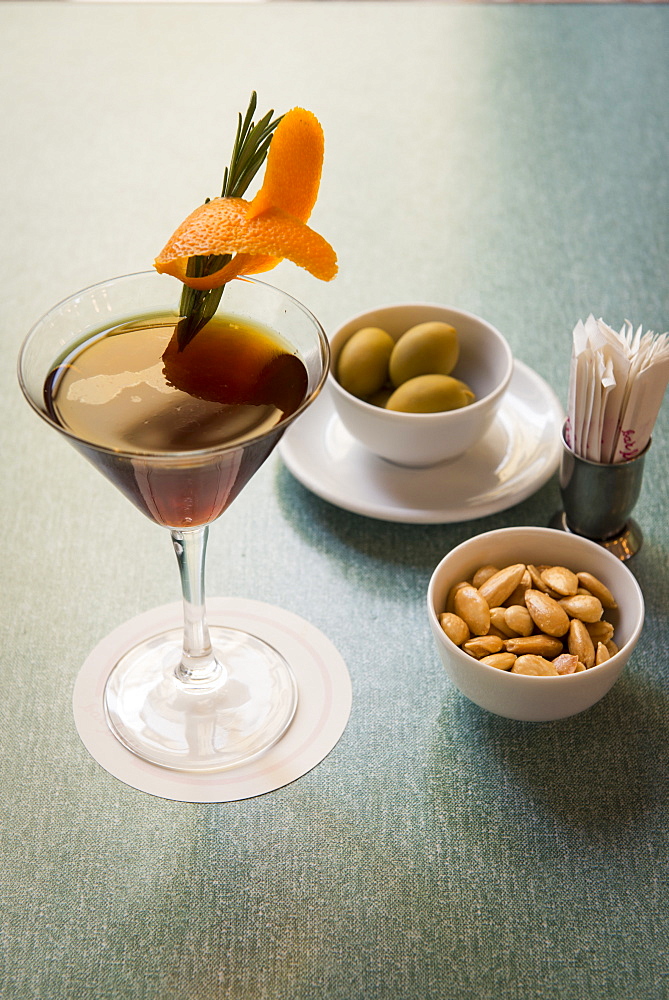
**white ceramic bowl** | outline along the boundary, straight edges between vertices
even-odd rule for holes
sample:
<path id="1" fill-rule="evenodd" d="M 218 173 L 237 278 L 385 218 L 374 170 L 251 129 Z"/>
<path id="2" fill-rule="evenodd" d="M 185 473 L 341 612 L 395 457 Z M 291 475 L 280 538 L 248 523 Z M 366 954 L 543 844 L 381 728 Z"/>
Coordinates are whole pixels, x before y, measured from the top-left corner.
<path id="1" fill-rule="evenodd" d="M 329 388 L 337 413 L 349 433 L 374 454 L 400 465 L 424 467 L 461 455 L 474 445 L 488 430 L 510 381 L 513 369 L 512 353 L 505 339 L 492 325 L 470 313 L 430 303 L 409 303 L 382 307 L 359 314 L 338 329 L 331 338 L 332 364 L 328 378 Z M 453 325 L 459 334 L 460 356 L 453 375 L 470 385 L 476 396 L 476 402 L 460 409 L 434 413 L 405 413 L 387 410 L 361 400 L 343 389 L 336 378 L 338 356 L 344 344 L 358 330 L 367 326 L 380 326 L 396 340 L 412 326 L 430 320 L 445 322 Z"/>
<path id="2" fill-rule="evenodd" d="M 586 710 L 602 698 L 617 680 L 638 641 L 644 621 L 644 601 L 638 583 L 628 568 L 603 547 L 580 536 L 548 528 L 512 527 L 480 534 L 460 544 L 441 560 L 431 578 L 428 590 L 428 612 L 430 624 L 442 662 L 450 679 L 465 696 L 484 709 L 507 718 L 529 721 L 548 721 L 567 717 Z M 444 634 L 437 616 L 444 611 L 449 590 L 456 583 L 469 578 L 478 567 L 491 564 L 500 567 L 519 563 L 564 565 L 576 572 L 587 571 L 599 578 L 611 591 L 619 605 L 617 613 L 607 611 L 605 617 L 613 623 L 619 652 L 603 663 L 578 673 L 555 677 L 538 677 L 510 673 L 482 663 L 461 650 Z"/>

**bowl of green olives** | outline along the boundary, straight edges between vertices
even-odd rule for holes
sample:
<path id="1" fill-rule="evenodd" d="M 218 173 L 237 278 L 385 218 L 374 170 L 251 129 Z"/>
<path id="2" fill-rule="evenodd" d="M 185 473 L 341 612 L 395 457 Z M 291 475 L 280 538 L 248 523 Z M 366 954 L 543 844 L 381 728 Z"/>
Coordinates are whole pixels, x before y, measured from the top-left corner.
<path id="1" fill-rule="evenodd" d="M 409 303 L 385 306 L 361 313 L 347 321 L 331 337 L 332 362 L 328 383 L 336 412 L 348 432 L 363 446 L 377 456 L 403 466 L 425 467 L 458 457 L 475 445 L 491 426 L 513 373 L 513 357 L 508 343 L 494 326 L 471 313 L 431 303 Z"/>

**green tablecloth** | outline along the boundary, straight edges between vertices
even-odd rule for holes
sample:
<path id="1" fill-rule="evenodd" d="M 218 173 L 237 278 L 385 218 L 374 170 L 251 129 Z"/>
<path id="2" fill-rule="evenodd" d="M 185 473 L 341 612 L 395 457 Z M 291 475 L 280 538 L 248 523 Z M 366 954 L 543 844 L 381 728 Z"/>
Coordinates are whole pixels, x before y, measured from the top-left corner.
<path id="1" fill-rule="evenodd" d="M 669 994 L 667 849 L 669 752 L 667 455 L 669 408 L 660 414 L 636 512 L 646 543 L 632 566 L 648 602 L 645 632 L 624 676 L 601 704 L 571 720 L 542 725 L 504 721 L 469 704 L 448 683 L 428 632 L 424 596 L 432 568 L 449 548 L 474 533 L 505 525 L 546 524 L 560 503 L 556 477 L 526 501 L 482 520 L 432 526 L 387 523 L 348 513 L 308 493 L 274 456 L 211 533 L 208 591 L 278 604 L 308 619 L 332 640 L 348 663 L 355 697 L 349 726 L 328 759 L 298 781 L 266 796 L 226 804 L 190 805 L 146 795 L 117 781 L 88 756 L 74 728 L 70 695 L 81 664 L 98 639 L 138 612 L 179 598 L 170 542 L 30 413 L 15 384 L 14 359 L 28 327 L 59 298 L 113 274 L 146 269 L 180 218 L 219 187 L 237 115 L 255 87 L 262 107 L 307 106 L 322 119 L 327 145 L 322 193 L 312 222 L 338 249 L 342 273 L 327 286 L 285 263 L 270 278 L 305 301 L 328 328 L 376 303 L 420 299 L 447 303 L 484 315 L 506 335 L 516 356 L 542 375 L 565 403 L 572 326 L 591 312 L 619 328 L 625 319 L 657 331 L 668 329 L 669 10 L 662 6 L 455 6 L 417 3 L 221 5 L 1 4 L 0 133 L 2 416 L 4 558 L 0 714 L 2 817 L 0 992 L 4 998 L 355 1000 L 554 1000 L 656 1000 Z"/>

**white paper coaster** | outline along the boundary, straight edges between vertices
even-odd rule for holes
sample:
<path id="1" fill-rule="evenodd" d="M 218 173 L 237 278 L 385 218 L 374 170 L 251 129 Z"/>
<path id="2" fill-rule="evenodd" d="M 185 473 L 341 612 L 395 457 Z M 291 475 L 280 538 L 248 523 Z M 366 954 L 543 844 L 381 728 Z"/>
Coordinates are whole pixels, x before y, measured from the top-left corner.
<path id="1" fill-rule="evenodd" d="M 256 796 L 279 788 L 302 776 L 323 760 L 336 744 L 344 731 L 350 714 L 352 697 L 350 677 L 345 663 L 331 642 L 317 629 L 295 614 L 260 602 L 231 598 L 213 598 L 207 600 L 207 615 L 210 625 L 224 625 L 249 631 L 273 645 L 290 663 L 298 685 L 298 706 L 294 720 L 281 740 L 258 759 L 239 768 L 217 773 L 194 775 L 173 771 L 146 763 L 124 748 L 107 727 L 103 704 L 104 687 L 108 676 L 118 657 L 147 635 L 180 625 L 182 620 L 182 603 L 166 605 L 142 614 L 120 626 L 98 644 L 86 660 L 76 680 L 73 695 L 74 718 L 79 735 L 90 754 L 107 771 L 128 785 L 157 796 L 186 802 L 225 802 Z"/>

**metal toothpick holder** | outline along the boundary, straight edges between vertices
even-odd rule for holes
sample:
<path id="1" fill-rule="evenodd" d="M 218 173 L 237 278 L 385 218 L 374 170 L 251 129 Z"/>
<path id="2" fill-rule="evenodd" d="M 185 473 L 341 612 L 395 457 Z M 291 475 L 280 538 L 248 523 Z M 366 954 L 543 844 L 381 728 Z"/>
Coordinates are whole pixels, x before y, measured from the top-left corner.
<path id="1" fill-rule="evenodd" d="M 631 515 L 639 496 L 642 484 L 644 460 L 650 446 L 650 442 L 639 456 L 626 462 L 607 464 L 590 461 L 575 454 L 566 443 L 563 428 L 562 437 L 562 454 L 559 477 L 561 495 L 564 509 L 553 517 L 552 526 L 584 536 L 601 544 L 621 560 L 626 561 L 639 552 L 643 539 L 641 529 Z"/>

